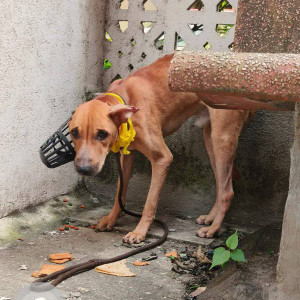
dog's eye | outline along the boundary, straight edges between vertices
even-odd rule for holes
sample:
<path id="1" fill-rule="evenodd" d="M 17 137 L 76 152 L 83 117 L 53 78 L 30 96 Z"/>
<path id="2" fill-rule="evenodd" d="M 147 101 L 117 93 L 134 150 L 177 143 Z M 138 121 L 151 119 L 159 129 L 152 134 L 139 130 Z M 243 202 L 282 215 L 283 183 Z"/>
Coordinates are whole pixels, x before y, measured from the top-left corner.
<path id="1" fill-rule="evenodd" d="M 104 130 L 98 130 L 97 135 L 97 140 L 102 140 L 106 139 L 109 134 Z"/>
<path id="2" fill-rule="evenodd" d="M 79 135 L 78 128 L 75 128 L 71 130 L 71 134 L 74 139 L 75 139 L 79 138 Z"/>

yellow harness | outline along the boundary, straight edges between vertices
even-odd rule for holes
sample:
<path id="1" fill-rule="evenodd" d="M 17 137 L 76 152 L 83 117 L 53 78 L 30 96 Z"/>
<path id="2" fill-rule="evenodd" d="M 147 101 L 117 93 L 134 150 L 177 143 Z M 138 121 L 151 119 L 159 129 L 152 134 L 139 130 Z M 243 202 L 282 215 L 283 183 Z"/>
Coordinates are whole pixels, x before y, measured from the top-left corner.
<path id="1" fill-rule="evenodd" d="M 130 151 L 128 151 L 128 148 L 133 141 L 136 134 L 136 132 L 133 127 L 132 123 L 130 119 L 128 119 L 126 123 L 121 124 L 119 128 L 119 135 L 118 139 L 113 145 L 111 149 L 112 152 L 117 153 L 121 150 L 122 151 L 124 155 L 126 155 L 130 154 Z M 114 97 L 118 100 L 120 104 L 125 105 L 127 105 L 126 104 L 122 98 L 118 95 L 114 93 L 106 93 L 105 95 L 113 96 Z"/>

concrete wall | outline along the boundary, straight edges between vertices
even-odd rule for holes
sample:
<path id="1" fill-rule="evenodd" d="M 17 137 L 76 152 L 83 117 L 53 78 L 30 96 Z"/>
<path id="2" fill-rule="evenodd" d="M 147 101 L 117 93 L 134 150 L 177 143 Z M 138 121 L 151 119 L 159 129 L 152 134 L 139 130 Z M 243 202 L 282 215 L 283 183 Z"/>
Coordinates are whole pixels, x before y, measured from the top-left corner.
<path id="1" fill-rule="evenodd" d="M 278 277 L 279 289 L 278 298 L 273 298 L 278 300 L 287 299 L 300 299 L 300 285 L 299 287 L 300 275 L 299 271 L 300 265 L 300 258 L 299 254 L 300 250 L 300 242 L 299 238 L 300 230 L 300 224 L 299 220 L 300 212 L 300 147 L 300 103 L 296 104 L 295 123 L 295 138 L 292 150 L 291 152 L 292 162 L 290 174 L 290 184 L 288 197 L 285 209 L 284 219 L 278 266 Z"/>
<path id="2" fill-rule="evenodd" d="M 14 210 L 43 201 L 72 189 L 78 183 L 78 178 L 73 169 L 71 164 L 64 168 L 49 170 L 40 162 L 38 151 L 39 147 L 66 119 L 77 105 L 83 101 L 87 90 L 95 90 L 100 88 L 102 65 L 102 46 L 104 31 L 104 22 L 105 0 L 62 0 L 42 1 L 1 0 L 0 27 L 0 167 L 0 218 Z"/>

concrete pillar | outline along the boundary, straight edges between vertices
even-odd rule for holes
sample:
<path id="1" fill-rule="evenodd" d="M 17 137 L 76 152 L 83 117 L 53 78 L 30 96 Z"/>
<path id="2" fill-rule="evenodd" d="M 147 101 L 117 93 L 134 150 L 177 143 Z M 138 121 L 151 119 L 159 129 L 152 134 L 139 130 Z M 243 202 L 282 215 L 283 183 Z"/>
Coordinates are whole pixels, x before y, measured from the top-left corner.
<path id="1" fill-rule="evenodd" d="M 285 209 L 279 259 L 278 266 L 278 285 L 279 291 L 277 295 L 278 299 L 287 299 L 291 300 L 296 299 L 300 299 L 300 222 L 300 106 L 299 102 L 296 106 L 295 117 L 295 138 L 293 147 L 291 151 L 290 187 Z"/>

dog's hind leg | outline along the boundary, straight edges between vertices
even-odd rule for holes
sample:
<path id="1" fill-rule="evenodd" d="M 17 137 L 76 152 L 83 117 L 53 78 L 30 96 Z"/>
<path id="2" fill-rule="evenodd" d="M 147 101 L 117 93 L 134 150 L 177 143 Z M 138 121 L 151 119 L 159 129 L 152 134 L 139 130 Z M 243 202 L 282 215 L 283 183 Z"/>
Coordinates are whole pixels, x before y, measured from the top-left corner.
<path id="1" fill-rule="evenodd" d="M 204 137 L 206 148 L 209 156 L 210 162 L 214 173 L 215 179 L 216 177 L 216 170 L 215 159 L 212 146 L 211 133 L 211 125 L 210 123 L 204 127 Z M 205 224 L 208 225 L 212 223 L 215 217 L 217 211 L 217 207 L 216 202 L 213 207 L 210 211 L 208 215 L 200 215 L 197 220 L 197 223 L 201 225 Z"/>
<path id="2" fill-rule="evenodd" d="M 232 184 L 232 174 L 234 159 L 239 137 L 245 121 L 248 116 L 248 111 L 213 110 L 210 111 L 211 123 L 211 140 L 215 164 L 215 171 L 217 195 L 214 214 L 214 218 L 211 226 L 201 228 L 197 233 L 201 237 L 211 238 L 219 231 L 224 218 L 230 206 L 234 194 Z"/>
<path id="3" fill-rule="evenodd" d="M 96 231 L 111 231 L 116 223 L 121 214 L 121 210 L 118 202 L 119 186 L 119 181 L 118 179 L 118 183 L 117 194 L 115 200 L 114 205 L 111 211 L 108 216 L 103 216 L 96 227 Z M 122 199 L 122 203 L 125 204 L 126 200 L 126 196 L 128 185 L 129 180 L 131 173 L 134 157 L 134 151 L 130 151 L 132 152 L 128 155 L 123 155 L 122 153 L 121 164 L 123 175 L 123 186 Z"/>

